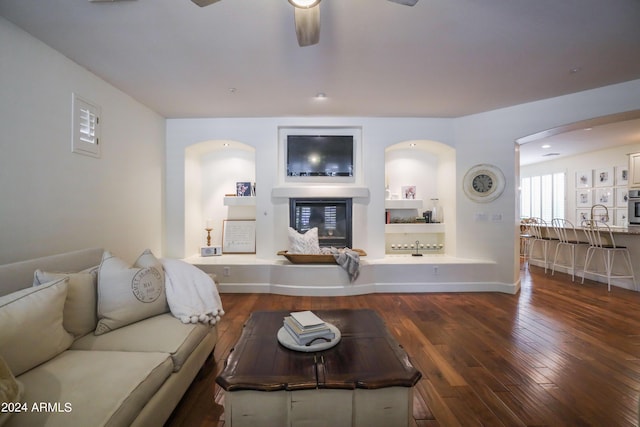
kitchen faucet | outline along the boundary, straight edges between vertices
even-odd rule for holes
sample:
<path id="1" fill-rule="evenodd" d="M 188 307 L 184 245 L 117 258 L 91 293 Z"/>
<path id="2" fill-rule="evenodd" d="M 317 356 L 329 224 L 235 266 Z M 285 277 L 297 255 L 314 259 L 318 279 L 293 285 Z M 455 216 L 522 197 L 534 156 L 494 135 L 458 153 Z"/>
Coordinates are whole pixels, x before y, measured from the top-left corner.
<path id="1" fill-rule="evenodd" d="M 605 205 L 601 204 L 596 204 L 591 207 L 590 218 L 592 221 L 594 218 L 594 209 L 598 207 L 600 207 L 604 208 L 605 212 L 605 216 L 600 219 L 604 221 L 602 222 L 608 222 L 609 218 L 608 208 Z"/>

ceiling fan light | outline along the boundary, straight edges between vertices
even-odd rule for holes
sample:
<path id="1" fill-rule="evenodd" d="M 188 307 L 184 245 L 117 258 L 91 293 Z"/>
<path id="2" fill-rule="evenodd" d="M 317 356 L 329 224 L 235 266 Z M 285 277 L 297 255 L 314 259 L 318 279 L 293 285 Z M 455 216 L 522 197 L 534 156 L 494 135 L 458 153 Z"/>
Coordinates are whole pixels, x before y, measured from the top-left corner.
<path id="1" fill-rule="evenodd" d="M 315 7 L 319 4 L 321 0 L 288 0 L 294 7 L 306 9 Z"/>

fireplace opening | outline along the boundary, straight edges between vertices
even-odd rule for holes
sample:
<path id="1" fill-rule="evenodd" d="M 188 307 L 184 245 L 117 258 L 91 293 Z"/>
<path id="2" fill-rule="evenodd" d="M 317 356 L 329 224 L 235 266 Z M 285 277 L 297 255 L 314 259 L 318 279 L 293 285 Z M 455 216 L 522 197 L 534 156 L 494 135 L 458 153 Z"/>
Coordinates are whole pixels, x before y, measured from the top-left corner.
<path id="1" fill-rule="evenodd" d="M 318 229 L 319 243 L 321 247 L 351 248 L 352 242 L 352 199 L 348 198 L 289 198 L 290 210 L 290 226 L 302 234 L 316 226 Z"/>

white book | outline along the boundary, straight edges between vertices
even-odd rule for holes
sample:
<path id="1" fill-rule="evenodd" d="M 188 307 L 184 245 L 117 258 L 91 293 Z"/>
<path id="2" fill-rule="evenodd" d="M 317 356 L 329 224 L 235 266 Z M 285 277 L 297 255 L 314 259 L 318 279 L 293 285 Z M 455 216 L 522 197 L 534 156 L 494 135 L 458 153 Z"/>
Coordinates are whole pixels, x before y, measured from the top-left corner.
<path id="1" fill-rule="evenodd" d="M 322 326 L 326 323 L 312 312 L 307 310 L 308 311 L 292 312 L 290 313 L 291 317 L 299 324 L 302 329 L 312 328 L 315 327 Z"/>

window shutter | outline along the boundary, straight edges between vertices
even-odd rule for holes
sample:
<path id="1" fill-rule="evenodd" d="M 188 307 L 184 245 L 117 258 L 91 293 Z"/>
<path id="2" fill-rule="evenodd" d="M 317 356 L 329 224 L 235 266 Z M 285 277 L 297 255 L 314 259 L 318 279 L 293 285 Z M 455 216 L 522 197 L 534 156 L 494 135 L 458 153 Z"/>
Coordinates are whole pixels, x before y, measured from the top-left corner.
<path id="1" fill-rule="evenodd" d="M 73 136 L 72 143 L 72 152 L 86 155 L 94 157 L 100 157 L 101 152 L 100 141 L 100 108 L 92 103 L 74 94 L 72 104 L 72 114 L 73 118 L 72 123 Z"/>

